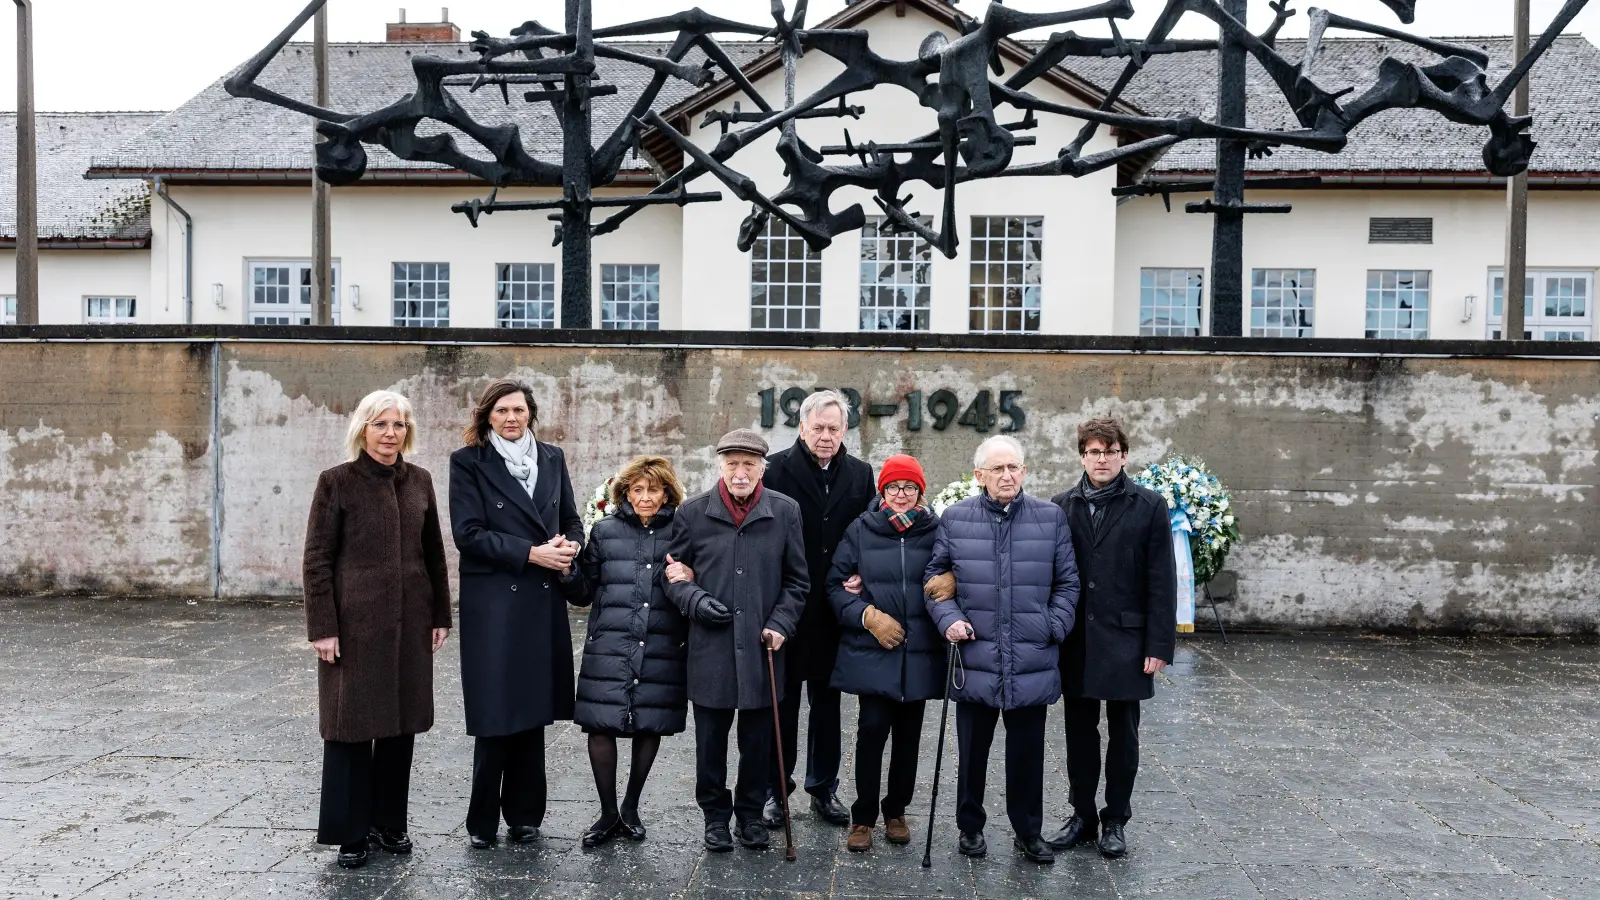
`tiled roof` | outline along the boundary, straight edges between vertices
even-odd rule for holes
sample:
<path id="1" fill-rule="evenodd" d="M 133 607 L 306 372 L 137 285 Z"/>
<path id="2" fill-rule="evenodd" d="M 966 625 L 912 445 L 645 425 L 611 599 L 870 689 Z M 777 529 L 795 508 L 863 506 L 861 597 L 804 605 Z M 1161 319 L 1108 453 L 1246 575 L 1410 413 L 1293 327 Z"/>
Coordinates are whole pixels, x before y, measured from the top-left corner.
<path id="1" fill-rule="evenodd" d="M 1267 158 L 1250 162 L 1252 170 L 1280 172 L 1353 172 L 1486 173 L 1481 155 L 1488 129 L 1453 124 L 1432 111 L 1390 110 L 1364 121 L 1352 135 L 1346 149 L 1337 155 L 1283 146 Z M 1533 134 L 1539 145 L 1532 160 L 1533 173 L 1600 173 L 1600 50 L 1579 35 L 1563 35 L 1533 69 L 1531 109 L 1535 119 Z M 1131 85 L 1126 98 L 1152 115 L 1195 113 L 1214 120 L 1216 105 L 1216 53 L 1196 53 L 1154 57 Z M 1327 39 L 1316 73 L 1317 84 L 1328 90 L 1354 86 L 1361 93 L 1373 83 L 1381 60 L 1387 56 L 1419 63 L 1437 62 L 1438 56 L 1392 39 Z M 1298 127 L 1289 107 L 1262 67 L 1252 58 L 1249 64 L 1250 125 L 1274 128 Z M 1214 168 L 1214 143 L 1192 140 L 1169 150 L 1152 170 L 1208 172 Z M 1506 37 L 1471 37 L 1446 40 L 1483 49 L 1491 56 L 1490 84 L 1497 84 L 1510 70 L 1511 39 Z M 1106 89 L 1122 70 L 1122 60 L 1070 60 L 1068 67 Z M 1305 40 L 1279 40 L 1280 53 L 1294 62 L 1304 58 Z"/>
<path id="2" fill-rule="evenodd" d="M 36 116 L 40 240 L 138 240 L 150 237 L 149 192 L 146 183 L 93 181 L 83 178 L 91 156 L 135 137 L 163 114 L 127 111 L 96 113 L 41 113 Z M 13 112 L 0 113 L 0 239 L 16 239 L 17 115 Z"/>
<path id="3" fill-rule="evenodd" d="M 239 170 L 307 171 L 313 161 L 311 117 L 262 102 L 229 97 L 222 85 L 231 72 L 136 137 L 112 151 L 95 155 L 94 168 L 140 171 L 207 170 Z M 330 107 L 342 111 L 368 113 L 395 102 L 418 87 L 409 61 L 416 55 L 473 59 L 468 43 L 333 43 L 329 52 Z M 512 86 L 510 105 L 506 105 L 497 86 L 487 86 L 472 94 L 464 87 L 451 89 L 455 98 L 479 122 L 490 125 L 518 123 L 525 146 L 538 158 L 559 162 L 562 141 L 552 102 L 528 103 L 521 96 L 528 86 Z M 618 94 L 594 98 L 594 139 L 597 144 L 612 132 L 653 75 L 642 67 L 603 58 L 596 61 L 600 81 L 618 86 Z M 288 45 L 261 75 L 260 84 L 285 95 L 309 102 L 313 92 L 312 44 L 297 43 Z M 369 171 L 443 169 L 435 164 L 401 160 L 380 147 L 368 146 Z M 670 78 L 656 100 L 656 108 L 663 110 L 694 91 L 691 84 Z M 665 43 L 632 42 L 611 44 L 634 52 L 658 54 L 669 48 Z M 760 51 L 757 47 L 732 45 L 728 51 L 740 65 Z M 466 152 L 488 159 L 488 152 L 458 132 L 458 145 Z M 427 120 L 417 130 L 424 135 L 451 130 Z M 645 160 L 625 162 L 624 169 L 647 170 Z M 684 60 L 695 65 L 703 58 L 696 49 Z"/>

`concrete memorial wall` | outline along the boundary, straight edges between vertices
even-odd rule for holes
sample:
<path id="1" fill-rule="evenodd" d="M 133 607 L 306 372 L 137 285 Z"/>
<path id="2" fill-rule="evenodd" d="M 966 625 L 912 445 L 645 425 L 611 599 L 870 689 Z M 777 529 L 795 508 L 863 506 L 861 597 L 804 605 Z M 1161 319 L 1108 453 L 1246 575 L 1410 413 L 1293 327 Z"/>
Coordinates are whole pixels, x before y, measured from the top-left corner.
<path id="1" fill-rule="evenodd" d="M 447 507 L 448 463 L 477 390 L 506 374 L 532 384 L 539 407 L 539 437 L 565 448 L 579 502 L 631 455 L 652 451 L 672 458 L 691 491 L 714 483 L 714 441 L 732 427 L 759 427 L 777 449 L 797 437 L 787 415 L 807 389 L 848 388 L 861 407 L 848 447 L 874 464 L 903 451 L 923 460 L 933 491 L 969 470 L 980 439 L 1009 429 L 1028 448 L 1028 490 L 1049 497 L 1079 477 L 1074 428 L 1090 415 L 1118 415 L 1129 429 L 1134 468 L 1178 452 L 1202 456 L 1233 492 L 1245 542 L 1228 561 L 1240 580 L 1238 602 L 1223 612 L 1232 624 L 1286 629 L 1326 627 L 1534 633 L 1593 631 L 1600 620 L 1600 509 L 1594 497 L 1600 474 L 1600 355 L 1592 344 L 1553 358 L 1515 357 L 1489 345 L 1255 341 L 1222 342 L 1103 338 L 1021 340 L 931 337 L 894 349 L 871 349 L 868 336 L 805 336 L 829 347 L 751 346 L 751 335 L 640 333 L 603 344 L 503 345 L 504 333 L 468 330 L 439 345 L 386 329 L 330 331 L 344 340 L 280 339 L 305 332 L 243 328 L 235 334 L 146 328 L 122 338 L 83 328 L 0 329 L 0 590 L 237 598 L 297 595 L 306 512 L 318 471 L 341 462 L 348 414 L 371 389 L 397 389 L 416 404 L 420 441 L 414 460 L 432 471 Z"/>

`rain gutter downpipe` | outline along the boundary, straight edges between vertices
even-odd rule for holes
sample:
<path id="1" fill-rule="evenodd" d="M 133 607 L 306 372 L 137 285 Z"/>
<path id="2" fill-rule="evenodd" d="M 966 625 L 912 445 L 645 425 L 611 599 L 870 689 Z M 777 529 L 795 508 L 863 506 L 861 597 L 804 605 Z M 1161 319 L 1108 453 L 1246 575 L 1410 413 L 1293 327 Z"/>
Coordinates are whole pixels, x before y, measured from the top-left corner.
<path id="1" fill-rule="evenodd" d="M 194 272 L 193 257 L 193 220 L 189 213 L 168 194 L 166 185 L 161 175 L 154 176 L 155 192 L 165 203 L 182 217 L 185 223 L 185 263 L 184 300 L 184 324 L 194 324 L 193 291 L 193 276 Z"/>

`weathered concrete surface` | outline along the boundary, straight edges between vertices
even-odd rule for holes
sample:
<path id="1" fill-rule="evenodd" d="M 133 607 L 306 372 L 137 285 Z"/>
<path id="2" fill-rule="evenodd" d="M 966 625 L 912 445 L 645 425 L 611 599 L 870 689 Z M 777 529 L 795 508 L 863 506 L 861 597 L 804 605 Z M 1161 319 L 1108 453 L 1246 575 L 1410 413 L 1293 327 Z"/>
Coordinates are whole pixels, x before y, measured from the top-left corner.
<path id="1" fill-rule="evenodd" d="M 980 435 L 970 428 L 907 430 L 906 392 L 951 389 L 966 403 L 980 390 L 1020 390 L 1032 491 L 1049 495 L 1078 477 L 1075 425 L 1094 414 L 1119 414 L 1130 428 L 1135 466 L 1181 452 L 1203 456 L 1235 492 L 1246 541 L 1229 562 L 1241 576 L 1240 601 L 1225 613 L 1240 626 L 1591 632 L 1600 618 L 1597 504 L 1600 360 L 1345 358 L 1308 356 L 702 349 L 229 342 L 220 349 L 221 595 L 294 595 L 299 589 L 299 552 L 310 491 L 319 470 L 341 461 L 346 416 L 365 392 L 382 386 L 406 393 L 417 405 L 422 446 L 415 460 L 437 473 L 439 488 L 473 396 L 491 378 L 509 374 L 528 380 L 539 394 L 541 438 L 564 445 L 581 496 L 635 452 L 660 452 L 676 460 L 691 489 L 710 484 L 713 443 L 726 429 L 760 424 L 760 389 L 827 385 L 857 388 L 868 402 L 900 402 L 894 417 L 865 417 L 850 446 L 876 465 L 892 453 L 913 452 L 939 486 L 967 470 Z M 161 508 L 169 532 L 139 532 L 139 548 L 170 542 L 170 551 L 135 553 L 131 515 L 100 526 L 112 539 L 91 554 L 67 549 L 60 525 L 21 525 L 25 545 L 0 551 L 0 573 L 44 572 L 58 584 L 161 585 L 183 592 L 206 591 L 209 456 L 182 462 L 183 491 L 153 490 L 152 461 L 128 452 L 204 426 L 206 394 L 185 389 L 208 381 L 207 357 L 182 345 L 0 345 L 0 373 L 114 367 L 106 383 L 138 385 L 122 428 L 81 429 L 80 407 L 33 403 L 23 416 L 6 405 L 2 449 L 31 439 L 33 471 L 69 472 L 102 444 L 102 503 Z M 5 474 L 0 510 L 12 524 L 78 492 L 82 478 L 57 475 L 23 499 Z M 795 439 L 780 416 L 768 435 L 776 448 Z M 41 428 L 76 438 L 30 439 Z"/>
<path id="2" fill-rule="evenodd" d="M 254 900 L 273 897 L 378 900 L 677 898 L 816 900 L 823 898 L 1204 898 L 1208 900 L 1590 899 L 1600 895 L 1600 770 L 1592 737 L 1600 683 L 1591 642 L 1556 640 L 1242 637 L 1225 646 L 1209 635 L 1181 642 L 1177 662 L 1144 709 L 1142 757 L 1127 858 L 1107 863 L 1087 847 L 1063 854 L 1051 868 L 1022 862 L 1011 849 L 1001 803 L 1002 741 L 989 764 L 989 858 L 969 861 L 955 852 L 953 740 L 947 743 L 931 869 L 920 867 L 938 725 L 937 705 L 925 719 L 910 848 L 879 845 L 867 856 L 844 850 L 845 831 L 796 812 L 797 863 L 784 864 L 778 850 L 710 855 L 700 847 L 701 816 L 693 801 L 693 733 L 667 738 L 642 800 L 648 840 L 582 851 L 577 838 L 598 812 L 581 733 L 569 723 L 549 729 L 550 805 L 539 842 L 472 852 L 463 833 L 473 748 L 463 730 L 455 638 L 438 657 L 437 726 L 418 740 L 409 816 L 414 854 L 378 857 L 358 874 L 337 870 L 332 849 L 313 844 L 322 750 L 316 732 L 314 665 L 296 606 L 176 601 L 0 600 L 0 831 L 0 897 L 111 900 Z M 1067 808 L 1059 704 L 1046 731 L 1046 817 L 1052 830 Z M 853 701 L 847 699 L 843 800 L 853 801 Z"/>

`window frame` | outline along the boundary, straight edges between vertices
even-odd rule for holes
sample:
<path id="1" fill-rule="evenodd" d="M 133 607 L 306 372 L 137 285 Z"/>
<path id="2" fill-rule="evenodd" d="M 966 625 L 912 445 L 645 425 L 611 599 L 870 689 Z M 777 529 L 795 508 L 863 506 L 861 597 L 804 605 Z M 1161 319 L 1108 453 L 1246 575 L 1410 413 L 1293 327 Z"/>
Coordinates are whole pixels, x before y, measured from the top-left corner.
<path id="1" fill-rule="evenodd" d="M 932 246 L 912 232 L 883 233 L 883 224 L 890 221 L 887 216 L 869 216 L 861 231 L 859 241 L 858 330 L 872 332 L 931 332 Z M 909 303 L 901 302 L 903 294 L 909 290 Z M 931 227 L 931 217 L 923 216 L 923 223 Z M 889 270 L 888 278 L 884 279 L 885 269 Z"/>
<path id="2" fill-rule="evenodd" d="M 1595 332 L 1596 274 L 1595 269 L 1550 267 L 1526 269 L 1526 276 L 1531 285 L 1524 301 L 1530 308 L 1525 310 L 1524 334 L 1526 340 L 1592 340 Z M 1583 278 L 1587 284 L 1587 292 L 1584 296 L 1585 312 L 1582 317 L 1552 317 L 1546 314 L 1544 303 L 1534 305 L 1534 299 L 1549 300 L 1546 288 L 1549 280 Z M 1503 330 L 1503 282 L 1497 291 L 1496 282 L 1503 281 L 1504 268 L 1497 266 L 1488 268 L 1486 296 L 1485 334 L 1487 339 L 1498 341 Z M 1502 307 L 1497 313 L 1497 301 Z"/>
<path id="3" fill-rule="evenodd" d="M 451 302 L 450 289 L 452 274 L 450 262 L 405 262 L 391 262 L 390 322 L 392 327 L 451 327 Z M 417 286 L 419 297 L 395 297 L 400 285 L 406 284 L 408 294 L 413 283 Z M 410 315 L 411 309 L 406 309 L 407 315 L 401 315 L 397 303 L 417 304 L 416 315 Z M 434 303 L 432 315 L 424 315 L 427 303 Z M 432 297 L 427 296 L 430 284 L 434 288 Z M 411 271 L 412 266 L 418 267 L 415 276 Z M 401 266 L 407 267 L 402 278 Z M 443 303 L 442 316 L 438 306 Z M 441 297 L 439 289 L 440 285 L 444 289 Z"/>
<path id="4" fill-rule="evenodd" d="M 243 301 L 245 323 L 255 325 L 285 325 L 308 326 L 313 324 L 314 311 L 310 295 L 311 290 L 312 260 L 303 258 L 288 258 L 265 257 L 261 258 L 245 258 Z M 290 302 L 282 308 L 257 303 L 255 275 L 257 269 L 286 268 L 290 270 L 290 282 L 286 285 L 262 285 L 262 287 L 282 287 L 290 292 Z M 342 302 L 341 298 L 342 272 L 341 260 L 334 260 L 332 264 L 333 282 L 331 286 L 331 316 L 333 324 L 340 325 Z M 262 318 L 302 319 L 302 321 L 269 322 L 257 321 Z M 305 303 L 296 303 L 294 294 L 297 290 Z"/>
<path id="5" fill-rule="evenodd" d="M 1042 310 L 1045 228 L 1045 215 L 973 215 L 969 217 L 967 328 L 968 334 L 1038 334 L 1043 332 Z M 1012 240 L 1020 243 L 1018 257 L 1013 259 L 1010 252 Z M 1029 243 L 1037 243 L 1033 260 L 1028 259 Z M 1019 282 L 1011 283 L 1013 265 L 1022 278 Z M 1012 221 L 1019 223 L 1020 235 L 1010 234 Z M 1012 328 L 1008 320 L 1014 311 L 1019 327 Z M 1001 222 L 1002 234 L 994 235 L 992 225 Z M 991 251 L 997 243 L 1003 248 L 997 259 Z M 994 325 L 996 314 L 1000 317 L 1000 327 Z M 1036 226 L 1036 231 L 1030 236 L 1029 225 Z M 1018 302 L 1013 306 L 1013 292 Z M 997 273 L 1000 281 L 992 280 Z"/>
<path id="6" fill-rule="evenodd" d="M 1431 333 L 1432 289 L 1431 278 L 1432 270 L 1416 269 L 1368 269 L 1365 295 L 1363 333 L 1367 339 L 1409 340 L 1428 340 Z M 1383 307 L 1386 292 L 1394 291 L 1395 308 Z M 1401 287 L 1403 275 L 1411 275 L 1411 288 Z M 1401 307 L 1406 291 L 1410 292 L 1411 307 Z M 1411 325 L 1402 328 L 1398 324 L 1403 316 L 1409 316 Z M 1386 286 L 1383 282 L 1384 276 L 1394 276 L 1394 287 Z M 1395 326 L 1385 327 L 1385 318 L 1392 312 Z M 1423 317 L 1420 329 L 1415 325 L 1419 314 Z M 1423 283 L 1421 287 L 1416 287 L 1419 280 Z M 1375 275 L 1379 284 L 1373 284 Z M 1372 305 L 1375 298 L 1378 302 L 1377 306 Z"/>
<path id="7" fill-rule="evenodd" d="M 18 298 L 14 295 L 0 295 L 0 325 L 15 325 L 19 309 Z"/>
<path id="8" fill-rule="evenodd" d="M 495 263 L 495 327 L 515 329 L 543 329 L 559 327 L 560 309 L 555 263 Z M 538 270 L 537 274 L 545 277 L 515 279 L 507 278 L 519 267 L 527 271 Z M 530 309 L 539 307 L 539 316 L 527 315 L 527 308 L 521 318 L 511 314 L 519 304 Z M 523 288 L 525 296 L 521 300 L 505 296 L 509 288 L 513 294 L 518 286 Z M 542 295 L 537 298 L 528 297 L 535 289 Z M 549 314 L 548 319 L 543 314 L 547 303 Z"/>
<path id="9" fill-rule="evenodd" d="M 820 331 L 822 307 L 822 259 L 820 251 L 811 249 L 798 232 L 777 217 L 770 217 L 750 249 L 749 328 L 753 331 Z M 782 280 L 771 277 L 778 266 L 784 270 Z M 773 314 L 781 315 L 782 322 L 774 324 Z M 781 250 L 782 256 L 773 255 L 775 249 Z M 801 280 L 793 279 L 797 269 Z"/>
<path id="10" fill-rule="evenodd" d="M 84 324 L 99 325 L 138 324 L 137 296 L 119 295 L 83 295 L 81 307 Z M 96 301 L 106 301 L 109 305 L 111 316 L 93 316 L 90 307 Z M 125 301 L 128 305 L 128 313 L 124 315 L 117 315 L 118 304 Z"/>
<path id="11" fill-rule="evenodd" d="M 600 266 L 600 329 L 605 330 L 640 330 L 653 331 L 660 330 L 660 268 L 660 264 L 618 263 L 607 263 Z M 628 317 L 624 319 L 617 316 L 618 303 L 630 304 L 640 303 L 644 305 L 644 320 L 635 319 L 630 308 Z M 616 288 L 627 287 L 631 290 L 634 285 L 641 285 L 647 294 L 644 298 L 636 300 L 631 296 L 622 300 L 615 299 Z M 616 277 L 623 269 L 628 271 L 628 280 L 621 280 Z M 635 270 L 642 270 L 645 280 L 634 280 Z M 613 295 L 609 300 L 606 295 L 608 287 Z M 654 306 L 654 316 L 650 315 Z M 649 294 L 653 291 L 653 299 Z"/>
<path id="12" fill-rule="evenodd" d="M 1315 338 L 1316 334 L 1317 269 L 1298 267 L 1263 267 L 1252 269 L 1246 308 L 1245 333 L 1252 337 L 1289 338 Z M 1287 297 L 1280 294 L 1278 307 L 1271 304 L 1272 296 L 1262 296 L 1263 305 L 1257 306 L 1257 291 L 1269 291 L 1292 292 L 1297 303 L 1292 307 L 1281 304 Z M 1305 318 L 1305 323 L 1288 326 L 1282 324 L 1282 313 L 1289 309 L 1308 314 Z M 1301 282 L 1292 286 L 1281 283 L 1288 272 Z M 1274 310 L 1279 312 L 1279 325 L 1268 325 L 1267 321 Z M 1298 302 L 1302 299 L 1299 294 L 1309 292 L 1309 304 Z M 1259 326 L 1255 314 L 1259 307 L 1262 312 Z M 1272 284 L 1274 272 L 1280 284 Z M 1282 333 L 1290 330 L 1301 332 L 1297 334 Z M 1309 288 L 1304 283 L 1309 273 Z"/>
<path id="13" fill-rule="evenodd" d="M 1138 329 L 1139 336 L 1204 336 L 1209 328 L 1206 319 L 1206 278 L 1207 270 L 1203 267 L 1140 267 Z M 1150 299 L 1154 301 L 1156 297 L 1153 292 L 1164 290 L 1169 292 L 1168 299 L 1178 290 L 1195 293 L 1193 310 L 1197 318 L 1195 326 L 1171 326 L 1170 310 L 1180 309 L 1170 303 L 1160 307 L 1153 302 L 1146 304 L 1146 290 L 1152 292 Z M 1167 325 L 1154 324 L 1159 320 L 1152 319 L 1151 325 L 1146 324 L 1146 309 L 1155 310 L 1168 310 Z M 1177 285 L 1170 282 L 1176 273 L 1188 273 L 1187 277 L 1198 277 L 1198 284 Z M 1156 284 L 1156 275 L 1168 275 L 1169 284 Z"/>

